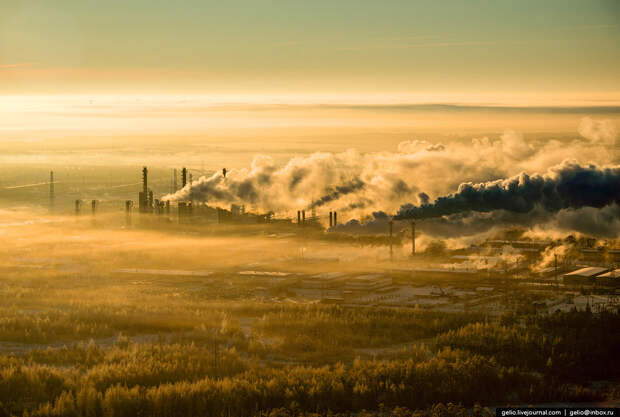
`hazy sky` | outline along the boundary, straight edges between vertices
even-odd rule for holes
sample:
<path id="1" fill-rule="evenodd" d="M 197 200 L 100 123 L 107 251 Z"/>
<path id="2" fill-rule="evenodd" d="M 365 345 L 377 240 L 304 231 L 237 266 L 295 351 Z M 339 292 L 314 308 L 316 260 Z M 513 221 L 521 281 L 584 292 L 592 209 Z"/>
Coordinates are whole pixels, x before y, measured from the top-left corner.
<path id="1" fill-rule="evenodd" d="M 297 0 L 277 1 L 240 0 L 218 1 L 190 0 L 151 0 L 103 1 L 97 0 L 0 1 L 0 94 L 104 93 L 297 94 L 417 94 L 427 102 L 429 97 L 473 97 L 475 101 L 510 101 L 510 97 L 541 97 L 577 100 L 615 100 L 620 96 L 620 2 L 616 0 L 430 1 Z"/>

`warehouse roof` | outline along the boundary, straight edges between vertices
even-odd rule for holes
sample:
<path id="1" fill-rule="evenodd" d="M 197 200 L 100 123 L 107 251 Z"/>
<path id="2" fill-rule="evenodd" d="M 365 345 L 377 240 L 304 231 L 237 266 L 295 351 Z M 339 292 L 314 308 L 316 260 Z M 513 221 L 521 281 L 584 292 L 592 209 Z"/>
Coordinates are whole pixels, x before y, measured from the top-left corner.
<path id="1" fill-rule="evenodd" d="M 608 269 L 599 267 L 586 267 L 571 272 L 564 275 L 567 276 L 592 277 L 594 277 L 598 275 L 607 271 L 608 271 Z"/>
<path id="2" fill-rule="evenodd" d="M 599 275 L 599 277 L 604 278 L 620 278 L 620 269 L 617 269 L 610 271 L 603 274 Z"/>

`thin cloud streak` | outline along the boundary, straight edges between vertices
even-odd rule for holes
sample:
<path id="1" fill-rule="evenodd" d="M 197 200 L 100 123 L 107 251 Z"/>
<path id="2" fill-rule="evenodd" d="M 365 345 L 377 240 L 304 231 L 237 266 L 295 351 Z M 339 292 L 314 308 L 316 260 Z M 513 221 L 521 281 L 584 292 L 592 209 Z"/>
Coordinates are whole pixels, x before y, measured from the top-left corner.
<path id="1" fill-rule="evenodd" d="M 498 44 L 497 41 L 457 41 L 453 42 L 438 42 L 420 43 L 397 45 L 399 44 L 369 46 L 361 47 L 351 47 L 339 48 L 339 50 L 348 51 L 356 51 L 372 49 L 403 49 L 426 48 L 435 48 L 469 46 L 485 46 Z"/>
<path id="2" fill-rule="evenodd" d="M 8 69 L 12 68 L 25 67 L 32 66 L 38 64 L 35 62 L 27 62 L 25 63 L 3 64 L 0 65 L 0 69 Z"/>

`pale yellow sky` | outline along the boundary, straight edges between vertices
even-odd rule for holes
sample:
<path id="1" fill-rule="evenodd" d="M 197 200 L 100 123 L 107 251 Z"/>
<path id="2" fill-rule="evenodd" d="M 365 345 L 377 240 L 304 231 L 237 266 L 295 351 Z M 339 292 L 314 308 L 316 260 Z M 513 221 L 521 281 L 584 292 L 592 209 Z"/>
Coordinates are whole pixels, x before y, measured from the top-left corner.
<path id="1" fill-rule="evenodd" d="M 106 146 L 116 152 L 130 144 L 137 155 L 130 161 L 148 159 L 147 153 L 162 154 L 187 145 L 185 160 L 193 153 L 206 152 L 220 161 L 218 151 L 225 148 L 231 164 L 247 163 L 257 151 L 289 156 L 314 151 L 341 151 L 352 147 L 367 152 L 394 149 L 400 141 L 436 135 L 498 135 L 508 129 L 526 133 L 574 135 L 585 116 L 617 124 L 620 113 L 620 3 L 615 0 L 434 1 L 272 0 L 266 1 L 140 0 L 105 2 L 94 0 L 0 2 L 0 157 L 5 161 L 106 161 Z M 126 159 L 118 153 L 107 161 Z M 72 158 L 72 150 L 83 152 Z M 92 148 L 100 154 L 87 155 Z"/>
<path id="2" fill-rule="evenodd" d="M 193 94 L 250 96 L 362 96 L 367 102 L 383 96 L 426 97 L 405 102 L 496 102 L 516 104 L 531 98 L 536 102 L 616 100 L 620 97 L 620 3 L 614 0 L 480 1 L 326 1 L 271 1 L 235 0 L 227 2 L 188 0 L 174 1 L 133 0 L 126 2 L 104 2 L 92 0 L 69 0 L 61 2 L 34 0 L 26 2 L 0 2 L 0 94 Z"/>

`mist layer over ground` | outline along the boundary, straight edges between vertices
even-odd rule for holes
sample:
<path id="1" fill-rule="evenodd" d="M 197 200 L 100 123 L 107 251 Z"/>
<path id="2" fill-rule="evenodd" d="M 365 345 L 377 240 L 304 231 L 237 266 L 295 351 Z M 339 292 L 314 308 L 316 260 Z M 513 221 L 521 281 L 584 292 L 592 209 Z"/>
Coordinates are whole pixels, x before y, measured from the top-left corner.
<path id="1" fill-rule="evenodd" d="M 140 97 L 130 98 L 67 96 L 54 110 L 45 98 L 14 99 L 16 108 L 24 108 L 37 122 L 18 121 L 25 115 L 15 113 L 2 128 L 2 199 L 8 204 L 45 203 L 47 170 L 55 169 L 59 200 L 89 199 L 108 200 L 133 198 L 140 187 L 139 166 L 149 165 L 155 195 L 171 201 L 190 200 L 228 208 L 231 204 L 244 205 L 249 209 L 293 217 L 298 209 L 316 210 L 322 217 L 337 209 L 343 225 L 349 220 L 380 219 L 382 214 L 429 219 L 419 229 L 449 237 L 482 233 L 490 229 L 515 226 L 540 227 L 549 231 L 576 232 L 614 238 L 620 231 L 617 216 L 617 181 L 608 183 L 603 204 L 561 205 L 550 211 L 538 197 L 519 204 L 507 193 L 506 203 L 474 208 L 471 201 L 457 209 L 429 210 L 429 203 L 452 201 L 459 191 L 479 189 L 497 181 L 496 190 L 525 178 L 549 178 L 572 167 L 617 172 L 619 160 L 616 107 L 537 107 L 421 104 L 413 105 L 381 104 L 256 104 L 218 103 L 200 98 Z M 188 168 L 194 183 L 175 192 L 171 169 L 183 166 Z M 2 111 L 9 117 L 15 109 L 5 106 Z M 569 193 L 577 194 L 591 191 L 575 189 Z M 477 129 L 467 129 L 467 123 L 474 123 Z M 222 168 L 228 168 L 224 179 Z"/>
<path id="2" fill-rule="evenodd" d="M 81 103 L 83 125 L 75 124 L 76 110 L 51 114 L 44 106 L 34 124 L 16 116 L 0 128 L 0 242 L 0 414 L 38 416 L 172 416 L 413 415 L 463 415 L 482 406 L 560 402 L 572 404 L 618 404 L 619 319 L 614 289 L 561 284 L 562 273 L 589 265 L 610 266 L 617 258 L 619 228 L 617 175 L 619 161 L 615 111 L 562 110 L 327 107 L 186 110 L 181 104 L 173 117 L 166 107 L 135 105 L 113 106 Z M 143 165 L 149 168 L 149 186 L 156 197 L 175 203 L 193 200 L 196 207 L 243 205 L 248 212 L 274 212 L 274 223 L 222 222 L 212 219 L 183 222 L 174 211 L 169 215 L 125 213 L 125 200 L 137 200 Z M 174 187 L 173 168 L 187 167 L 193 180 L 184 188 Z M 317 216 L 312 227 L 295 224 L 298 209 Z M 411 221 L 416 221 L 416 256 L 411 256 Z M 50 201 L 49 170 L 55 171 L 53 206 Z M 339 224 L 329 228 L 329 212 L 337 211 Z M 248 129 L 235 126 L 244 112 Z M 226 125 L 210 128 L 210 116 Z M 95 216 L 90 213 L 90 200 L 97 200 Z M 76 199 L 82 202 L 80 214 L 74 214 Z M 149 127 L 165 109 L 160 125 Z M 125 132 L 124 121 L 139 128 Z"/>
<path id="3" fill-rule="evenodd" d="M 606 294 L 585 294 L 574 288 L 555 289 L 554 281 L 529 282 L 501 271 L 525 258 L 517 251 L 489 251 L 484 263 L 489 272 L 438 276 L 421 272 L 452 259 L 448 248 L 422 244 L 416 259 L 409 258 L 409 243 L 395 236 L 395 258 L 391 262 L 387 242 L 328 240 L 295 226 L 286 233 L 265 225 L 173 225 L 135 214 L 132 227 L 126 227 L 123 211 L 106 210 L 95 216 L 49 215 L 46 210 L 23 207 L 0 211 L 0 272 L 0 364 L 0 408 L 5 414 L 38 416 L 113 415 L 193 416 L 343 415 L 364 410 L 390 415 L 412 415 L 414 409 L 426 416 L 464 415 L 470 407 L 562 401 L 571 404 L 617 404 L 618 313 L 605 309 L 613 299 Z M 565 262 L 581 257 L 576 246 L 555 247 Z M 390 283 L 374 291 L 354 289 L 368 280 Z M 544 252 L 539 263 L 546 268 L 551 253 Z M 328 283 L 338 282 L 351 290 L 341 292 Z"/>

